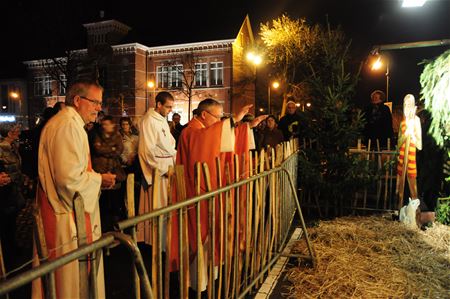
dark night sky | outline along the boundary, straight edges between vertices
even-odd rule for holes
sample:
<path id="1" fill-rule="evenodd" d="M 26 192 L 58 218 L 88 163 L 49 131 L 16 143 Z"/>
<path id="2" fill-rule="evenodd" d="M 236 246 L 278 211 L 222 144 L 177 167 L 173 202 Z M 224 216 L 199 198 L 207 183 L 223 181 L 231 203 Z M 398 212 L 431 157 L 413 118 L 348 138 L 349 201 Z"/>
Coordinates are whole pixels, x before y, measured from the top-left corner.
<path id="1" fill-rule="evenodd" d="M 0 16 L 0 24 L 3 48 L 0 57 L 0 77 L 16 77 L 24 75 L 20 61 L 57 55 L 65 48 L 81 48 L 85 46 L 85 32 L 81 24 L 97 20 L 100 10 L 104 10 L 107 18 L 114 18 L 133 28 L 125 42 L 138 42 L 149 46 L 229 38 L 233 38 L 246 13 L 250 15 L 256 37 L 260 23 L 286 12 L 292 17 L 305 17 L 309 23 L 324 23 L 327 15 L 333 25 L 341 24 L 344 30 L 353 41 L 356 57 L 362 61 L 373 45 L 379 44 L 450 38 L 450 0 L 429 0 L 423 8 L 401 9 L 401 0 L 278 0 L 186 1 L 178 3 L 170 0 L 160 1 L 87 1 L 44 0 L 40 1 L 6 1 L 1 4 Z M 432 58 L 444 51 L 443 47 L 434 48 L 396 51 L 391 53 L 391 92 L 395 101 L 408 92 L 418 93 L 418 76 L 421 70 L 416 64 L 426 58 Z M 358 96 L 365 98 L 372 88 L 384 89 L 385 79 L 382 73 L 376 74 L 363 71 Z"/>

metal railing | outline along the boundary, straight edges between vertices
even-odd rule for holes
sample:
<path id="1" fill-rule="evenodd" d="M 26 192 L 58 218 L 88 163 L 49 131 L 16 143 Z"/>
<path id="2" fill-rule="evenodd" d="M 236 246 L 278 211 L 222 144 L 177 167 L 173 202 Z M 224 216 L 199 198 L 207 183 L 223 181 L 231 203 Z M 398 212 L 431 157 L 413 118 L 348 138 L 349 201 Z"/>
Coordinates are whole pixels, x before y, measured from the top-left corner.
<path id="1" fill-rule="evenodd" d="M 151 276 L 154 298 L 167 298 L 171 296 L 169 291 L 170 279 L 167 272 L 174 260 L 170 251 L 174 248 L 179 248 L 175 261 L 178 265 L 179 298 L 187 298 L 189 286 L 196 290 L 197 298 L 201 298 L 201 293 L 206 290 L 208 298 L 241 298 L 255 290 L 262 284 L 263 278 L 280 256 L 287 242 L 295 213 L 298 213 L 309 254 L 302 257 L 315 264 L 312 246 L 309 240 L 297 195 L 298 148 L 295 142 L 289 142 L 267 152 L 263 150 L 259 153 L 248 153 L 248 164 L 245 154 L 241 158 L 234 155 L 233 164 L 227 167 L 228 184 L 224 188 L 220 186 L 221 177 L 220 164 L 217 160 L 217 177 L 220 185 L 217 190 L 209 191 L 210 182 L 209 169 L 206 163 L 196 165 L 196 188 L 199 192 L 202 178 L 208 192 L 189 199 L 184 199 L 185 190 L 183 168 L 175 169 L 177 193 L 181 200 L 168 206 L 119 222 L 116 228 L 122 231 L 130 231 L 131 236 L 136 240 L 136 225 L 149 221 L 154 234 L 152 241 L 152 260 L 153 270 Z M 165 218 L 171 223 L 176 219 L 179 237 L 176 246 L 166 246 L 166 259 L 162 260 L 162 224 Z M 206 232 L 207 236 L 204 242 L 201 237 L 203 228 L 201 222 L 202 206 L 207 209 L 209 227 Z M 186 232 L 188 224 L 187 218 L 197 226 L 194 232 Z M 167 243 L 174 242 L 169 227 L 167 227 Z M 230 178 L 230 169 L 235 169 L 234 182 Z M 158 185 L 158 175 L 153 175 L 154 185 Z M 195 242 L 197 250 L 189 251 Z M 135 281 L 136 289 L 139 284 L 136 276 Z M 203 168 L 203 177 L 199 169 Z M 154 196 L 159 192 L 153 190 Z M 188 271 L 192 267 L 196 271 Z"/>
<path id="2" fill-rule="evenodd" d="M 304 258 L 314 265 L 315 260 L 297 195 L 298 145 L 294 140 L 280 145 L 275 149 L 258 153 L 247 153 L 239 157 L 235 155 L 225 166 L 225 178 L 222 178 L 221 163 L 217 160 L 217 172 L 218 186 L 216 190 L 211 190 L 210 174 L 206 163 L 196 165 L 196 187 L 199 195 L 189 199 L 185 198 L 184 166 L 177 166 L 169 177 L 169 205 L 135 217 L 130 213 L 131 218 L 117 223 L 116 228 L 122 232 L 107 232 L 97 240 L 89 244 L 79 243 L 78 248 L 50 261 L 44 261 L 41 265 L 0 283 L 0 297 L 39 278 L 44 278 L 44 286 L 46 298 L 56 298 L 54 270 L 79 259 L 80 266 L 104 249 L 112 246 L 117 242 L 126 246 L 132 255 L 134 262 L 134 292 L 136 298 L 141 298 L 141 289 L 145 298 L 166 298 L 173 297 L 169 289 L 171 283 L 179 284 L 179 298 L 189 298 L 189 286 L 197 290 L 197 298 L 201 298 L 201 293 L 205 288 L 209 298 L 242 298 L 256 290 L 262 284 L 264 277 L 281 255 L 290 235 L 295 213 L 298 214 L 309 255 L 303 256 L 293 255 L 297 258 Z M 152 255 L 150 280 L 145 268 L 141 253 L 137 245 L 136 226 L 149 221 L 152 228 Z M 83 291 L 86 297 L 97 298 L 95 267 L 85 273 L 90 277 L 80 277 L 90 288 L 85 287 Z M 133 175 L 129 175 L 127 186 L 127 199 L 129 210 L 133 210 Z M 175 276 L 168 273 L 172 270 L 170 263 L 176 263 L 177 281 L 169 281 Z M 201 223 L 200 215 L 206 212 L 208 219 L 208 229 Z M 171 203 L 171 193 L 176 184 L 177 202 Z M 188 232 L 188 219 L 196 228 L 196 233 Z M 154 186 L 158 186 L 158 174 L 156 170 L 153 177 Z M 175 226 L 179 231 L 178 241 L 172 233 Z M 157 197 L 159 193 L 158 188 L 153 188 L 153 195 Z M 205 193 L 200 194 L 200 186 L 206 187 Z M 178 248 L 178 252 L 174 260 L 173 248 Z M 162 237 L 167 234 L 165 250 Z M 192 250 L 194 242 L 198 250 Z M 207 235 L 206 240 L 202 238 L 202 233 Z M 167 220 L 167 226 L 162 224 Z"/>
<path id="3" fill-rule="evenodd" d="M 36 279 L 47 276 L 63 266 L 77 260 L 83 259 L 97 251 L 110 246 L 118 242 L 126 247 L 131 254 L 132 255 L 137 272 L 142 282 L 142 285 L 147 298 L 152 298 L 152 292 L 148 277 L 141 254 L 135 242 L 128 235 L 118 232 L 109 232 L 104 234 L 97 240 L 89 244 L 83 245 L 74 250 L 67 253 L 51 261 L 45 262 L 38 266 L 0 283 L 0 296 L 10 293 L 12 291 L 30 283 Z M 56 298 L 56 290 L 54 281 L 53 283 L 45 284 L 51 286 L 49 290 L 46 290 L 46 298 Z M 93 285 L 96 285 L 96 276 L 93 274 Z M 97 298 L 94 291 L 91 294 L 91 298 Z M 53 275 L 51 279 L 55 280 Z"/>

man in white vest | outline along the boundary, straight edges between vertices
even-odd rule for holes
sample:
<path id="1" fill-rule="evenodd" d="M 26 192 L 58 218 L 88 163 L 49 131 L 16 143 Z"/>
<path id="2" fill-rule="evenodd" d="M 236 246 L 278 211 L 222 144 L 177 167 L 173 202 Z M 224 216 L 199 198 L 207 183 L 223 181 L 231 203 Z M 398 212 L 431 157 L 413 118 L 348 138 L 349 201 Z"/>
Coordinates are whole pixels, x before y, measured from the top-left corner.
<path id="1" fill-rule="evenodd" d="M 176 142 L 172 135 L 168 124 L 167 117 L 172 110 L 174 103 L 174 97 L 168 92 L 159 92 L 155 99 L 156 103 L 156 107 L 148 110 L 141 121 L 140 128 L 140 134 L 138 152 L 140 163 L 145 181 L 142 187 L 139 205 L 139 214 L 147 213 L 154 209 L 167 206 L 167 193 L 168 179 L 167 174 L 169 167 L 174 165 L 176 154 L 175 146 Z M 149 221 L 138 225 L 137 230 L 137 240 L 151 245 L 151 226 Z M 159 189 L 160 190 L 159 199 L 152 200 L 152 177 L 154 169 L 157 169 L 161 177 Z M 165 231 L 166 221 L 164 221 L 163 235 L 162 236 L 163 248 L 165 248 Z"/>
<path id="2" fill-rule="evenodd" d="M 100 215 L 98 201 L 101 188 L 112 188 L 115 183 L 115 175 L 108 173 L 100 174 L 93 171 L 91 165 L 88 138 L 84 128 L 85 124 L 95 121 L 97 114 L 101 109 L 103 88 L 94 81 L 85 80 L 74 82 L 68 89 L 65 102 L 66 106 L 47 123 L 42 132 L 39 147 L 39 183 L 37 201 L 43 220 L 45 237 L 51 260 L 77 248 L 77 233 L 74 218 L 73 198 L 75 193 L 79 192 L 84 202 L 86 224 L 87 242 L 93 242 L 101 236 Z M 58 269 L 55 273 L 57 298 L 79 298 L 79 264 L 77 260 Z M 99 298 L 105 298 L 104 288 L 103 262 L 100 261 L 97 280 Z M 38 279 L 33 282 L 32 298 L 39 298 L 43 296 L 41 281 Z"/>

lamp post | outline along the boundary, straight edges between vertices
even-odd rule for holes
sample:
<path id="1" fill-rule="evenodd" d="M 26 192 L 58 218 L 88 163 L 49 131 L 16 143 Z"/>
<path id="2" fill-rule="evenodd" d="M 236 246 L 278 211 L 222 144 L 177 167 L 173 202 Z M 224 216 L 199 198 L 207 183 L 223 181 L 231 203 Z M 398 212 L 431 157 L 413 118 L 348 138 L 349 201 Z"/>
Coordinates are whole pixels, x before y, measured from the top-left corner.
<path id="1" fill-rule="evenodd" d="M 278 81 L 275 81 L 271 83 L 273 84 L 268 84 L 268 114 L 271 114 L 271 88 L 278 89 L 280 85 Z"/>
<path id="2" fill-rule="evenodd" d="M 386 101 L 389 101 L 389 86 L 390 80 L 389 63 L 388 59 L 384 59 L 386 60 L 386 74 L 385 72 L 386 80 Z M 383 66 L 383 62 L 380 55 L 378 54 L 377 53 L 377 58 L 373 64 L 371 69 L 374 71 L 381 69 Z"/>
<path id="3" fill-rule="evenodd" d="M 9 92 L 11 93 L 9 94 L 11 98 L 18 101 L 19 105 L 19 113 L 22 118 L 22 102 L 20 98 L 20 94 L 18 92 L 14 91 L 13 92 Z"/>
<path id="4" fill-rule="evenodd" d="M 155 84 L 153 80 L 151 80 L 147 82 L 147 87 L 150 88 L 150 92 L 154 93 L 155 88 Z M 148 100 L 149 100 L 147 96 L 146 97 L 146 111 L 148 110 L 148 106 L 149 106 Z"/>
<path id="5" fill-rule="evenodd" d="M 248 52 L 246 56 L 247 60 L 254 65 L 255 75 L 255 101 L 256 99 L 256 91 L 257 83 L 256 85 L 257 75 L 257 67 L 262 63 L 262 59 L 261 55 L 258 54 L 253 52 Z"/>

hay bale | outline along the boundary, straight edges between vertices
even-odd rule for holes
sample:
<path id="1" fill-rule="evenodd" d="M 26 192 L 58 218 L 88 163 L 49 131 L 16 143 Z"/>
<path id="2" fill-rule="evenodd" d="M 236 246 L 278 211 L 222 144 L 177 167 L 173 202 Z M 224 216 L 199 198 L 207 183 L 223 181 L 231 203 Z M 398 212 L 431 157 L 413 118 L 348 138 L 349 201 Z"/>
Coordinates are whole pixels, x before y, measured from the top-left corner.
<path id="1" fill-rule="evenodd" d="M 336 219 L 332 221 L 323 221 L 316 227 L 308 229 L 316 252 L 318 267 L 314 269 L 302 266 L 288 270 L 286 278 L 291 284 L 287 289 L 286 296 L 292 298 L 450 298 L 450 227 L 438 223 L 424 231 L 409 228 L 403 224 L 392 220 L 373 216 L 375 217 L 345 217 Z M 292 250 L 296 253 L 306 254 L 306 245 L 302 242 L 298 242 Z"/>

